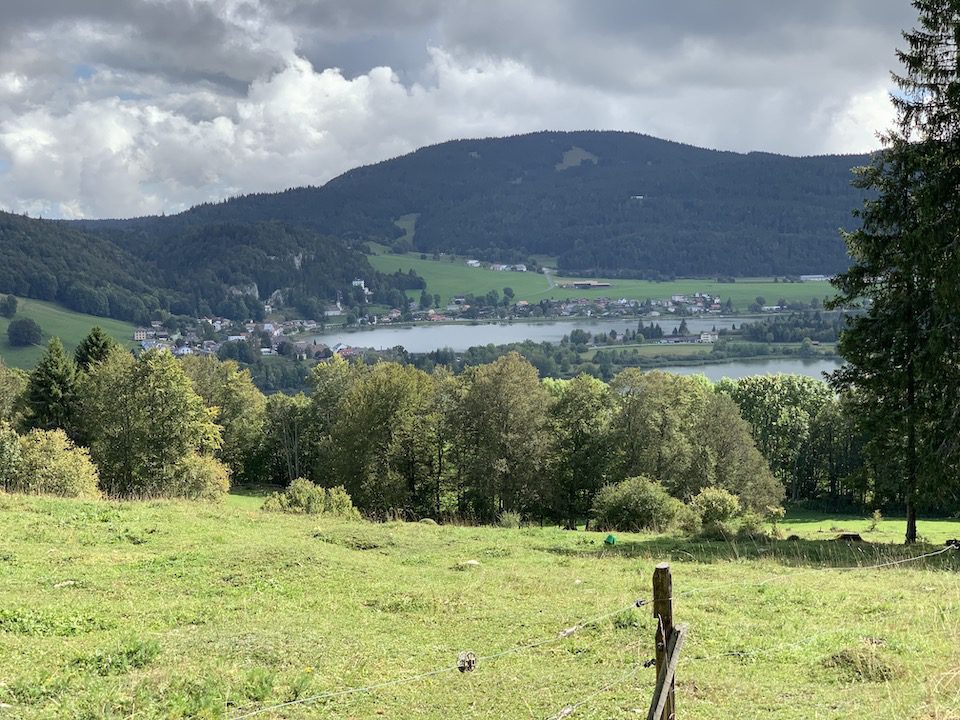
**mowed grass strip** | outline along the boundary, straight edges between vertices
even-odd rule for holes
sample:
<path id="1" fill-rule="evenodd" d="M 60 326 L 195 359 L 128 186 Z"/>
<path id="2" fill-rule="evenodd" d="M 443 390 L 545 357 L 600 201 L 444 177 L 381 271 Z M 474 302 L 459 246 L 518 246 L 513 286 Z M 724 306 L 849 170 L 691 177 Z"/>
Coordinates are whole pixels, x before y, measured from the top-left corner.
<path id="1" fill-rule="evenodd" d="M 408 271 L 412 269 L 426 281 L 430 294 L 438 293 L 445 305 L 456 295 L 470 293 L 481 296 L 494 289 L 501 293 L 504 287 L 511 287 L 515 293 L 515 299 L 536 302 L 545 299 L 557 300 L 583 298 L 667 299 L 676 294 L 690 295 L 697 292 L 704 292 L 731 299 L 737 309 L 744 313 L 760 296 L 770 305 L 782 298 L 790 302 L 808 302 L 835 294 L 828 282 L 784 283 L 774 282 L 772 278 L 746 278 L 733 283 L 720 283 L 713 279 L 680 279 L 668 282 L 596 278 L 612 284 L 610 288 L 583 290 L 550 286 L 547 278 L 542 273 L 503 271 L 467 267 L 463 258 L 421 259 L 418 253 L 399 254 L 382 254 L 367 256 L 375 269 L 383 272 Z M 574 279 L 553 275 L 554 283 L 571 283 Z"/>
<path id="2" fill-rule="evenodd" d="M 7 365 L 29 369 L 33 367 L 43 354 L 46 342 L 51 338 L 57 336 L 62 340 L 67 351 L 71 354 L 74 349 L 93 327 L 99 325 L 106 333 L 125 345 L 131 344 L 135 326 L 126 322 L 74 312 L 54 303 L 22 298 L 18 298 L 18 307 L 16 316 L 11 319 L 0 317 L 0 356 Z M 43 344 L 29 347 L 13 347 L 8 342 L 7 329 L 11 321 L 19 318 L 29 318 L 37 322 L 43 332 Z"/>
<path id="3" fill-rule="evenodd" d="M 484 656 L 556 634 L 576 623 L 648 597 L 653 566 L 664 559 L 673 562 L 676 620 L 692 626 L 678 675 L 678 706 L 684 718 L 953 718 L 958 711 L 960 652 L 960 556 L 949 554 L 890 569 L 843 571 L 820 568 L 877 563 L 936 548 L 873 544 L 859 546 L 809 539 L 771 543 L 693 542 L 661 536 L 619 534 L 616 546 L 604 545 L 604 534 L 535 528 L 515 530 L 392 523 L 380 525 L 265 513 L 252 507 L 252 495 L 221 506 L 168 502 L 84 502 L 2 495 L 0 499 L 0 699 L 2 716 L 21 718 L 224 718 L 323 693 L 371 685 L 454 665 L 461 650 Z M 474 673 L 447 672 L 407 684 L 264 712 L 260 718 L 545 718 L 613 683 L 575 713 L 576 718 L 625 718 L 645 715 L 655 672 L 640 665 L 653 655 L 653 620 L 646 608 L 626 611 L 556 642 L 480 664 Z M 806 517 L 784 523 L 815 538 L 827 518 Z M 902 531 L 902 523 L 886 521 L 868 539 Z M 960 523 L 936 525 L 935 532 L 960 534 Z"/>

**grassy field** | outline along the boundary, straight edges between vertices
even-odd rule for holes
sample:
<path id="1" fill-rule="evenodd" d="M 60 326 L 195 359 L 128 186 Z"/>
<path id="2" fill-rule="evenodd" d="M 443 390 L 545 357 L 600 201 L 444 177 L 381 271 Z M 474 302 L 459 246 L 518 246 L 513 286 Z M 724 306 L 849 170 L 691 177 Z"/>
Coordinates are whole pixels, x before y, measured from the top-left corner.
<path id="1" fill-rule="evenodd" d="M 639 345 L 633 344 L 607 346 L 603 346 L 599 348 L 590 349 L 580 355 L 583 360 L 593 360 L 598 351 L 625 350 L 631 352 L 635 349 L 641 357 L 672 357 L 685 359 L 709 357 L 710 345 L 690 344 L 670 344 L 647 343 Z"/>
<path id="2" fill-rule="evenodd" d="M 611 288 L 591 290 L 581 290 L 552 287 L 544 274 L 494 271 L 486 268 L 471 268 L 466 266 L 462 258 L 437 260 L 423 259 L 417 254 L 409 253 L 404 255 L 382 254 L 367 256 L 371 263 L 377 270 L 388 272 L 413 270 L 425 279 L 430 293 L 439 293 L 445 304 L 455 295 L 468 293 L 483 295 L 494 289 L 500 292 L 507 286 L 514 290 L 516 299 L 537 302 L 543 299 L 596 298 L 664 299 L 676 294 L 691 294 L 699 291 L 719 295 L 722 299 L 730 298 L 740 311 L 744 311 L 761 295 L 770 305 L 780 299 L 806 302 L 834 295 L 828 282 L 776 283 L 770 278 L 748 278 L 732 283 L 720 283 L 710 279 L 684 279 L 661 283 L 650 281 L 610 279 Z M 555 283 L 568 283 L 573 279 L 553 277 Z"/>
<path id="3" fill-rule="evenodd" d="M 880 544 L 901 537 L 903 521 L 884 521 L 863 546 L 829 542 L 835 527 L 866 529 L 860 522 L 809 515 L 787 519 L 785 526 L 805 539 L 772 543 L 686 541 L 652 535 L 619 535 L 616 546 L 604 545 L 603 534 L 534 528 L 515 530 L 390 523 L 378 525 L 263 513 L 250 493 L 219 507 L 168 502 L 102 503 L 0 496 L 0 718 L 237 718 L 273 705 L 333 692 L 344 694 L 259 713 L 256 718 L 547 718 L 575 704 L 574 720 L 643 717 L 654 685 L 654 671 L 642 666 L 653 654 L 654 625 L 649 609 L 627 610 L 636 598 L 647 598 L 654 564 L 668 559 L 673 564 L 676 620 L 692 627 L 678 673 L 678 717 L 685 719 L 958 718 L 960 704 L 960 553 L 879 569 L 837 570 L 837 566 L 865 566 L 935 549 Z M 960 533 L 960 522 L 920 523 L 920 532 L 933 540 Z M 475 673 L 462 674 L 451 668 L 465 649 L 481 656 Z M 604 618 L 561 640 L 557 632 L 598 615 Z M 549 642 L 495 658 L 489 656 L 543 639 Z M 369 693 L 346 690 L 397 680 Z M 403 680 L 438 668 L 443 670 L 413 682 Z"/>
<path id="4" fill-rule="evenodd" d="M 12 347 L 7 340 L 7 329 L 11 320 L 0 316 L 0 356 L 7 365 L 29 369 L 35 365 L 43 353 L 46 342 L 52 337 L 57 336 L 61 338 L 68 352 L 72 352 L 75 347 L 89 332 L 93 326 L 98 325 L 120 342 L 130 344 L 134 326 L 125 322 L 78 313 L 52 303 L 22 298 L 18 298 L 18 309 L 15 318 L 30 318 L 37 322 L 43 331 L 43 345 L 30 347 Z"/>

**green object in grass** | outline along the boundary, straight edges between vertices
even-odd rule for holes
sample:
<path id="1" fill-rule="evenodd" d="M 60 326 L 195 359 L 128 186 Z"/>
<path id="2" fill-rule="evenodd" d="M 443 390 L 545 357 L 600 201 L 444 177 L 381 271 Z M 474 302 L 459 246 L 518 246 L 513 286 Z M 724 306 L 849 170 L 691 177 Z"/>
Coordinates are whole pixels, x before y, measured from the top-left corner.
<path id="1" fill-rule="evenodd" d="M 608 545 L 615 545 L 616 543 L 616 537 L 612 534 L 610 534 L 605 538 L 604 543 Z"/>

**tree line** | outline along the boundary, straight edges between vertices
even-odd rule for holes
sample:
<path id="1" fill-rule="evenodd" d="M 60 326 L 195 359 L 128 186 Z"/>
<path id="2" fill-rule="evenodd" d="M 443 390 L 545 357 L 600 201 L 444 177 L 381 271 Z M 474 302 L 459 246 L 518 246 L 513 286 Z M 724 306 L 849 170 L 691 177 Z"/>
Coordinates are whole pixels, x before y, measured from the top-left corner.
<path id="1" fill-rule="evenodd" d="M 326 307 L 339 297 L 343 305 L 360 308 L 369 301 L 405 307 L 406 291 L 424 289 L 425 281 L 413 272 L 386 274 L 375 271 L 361 252 L 336 239 L 305 228 L 276 223 L 227 222 L 203 224 L 163 218 L 78 224 L 40 220 L 0 212 L 0 292 L 55 302 L 82 313 L 145 324 L 163 314 L 191 317 L 218 316 L 240 321 L 264 319 L 264 302 L 272 297 L 310 318 L 323 319 Z M 351 283 L 362 278 L 370 295 Z"/>
<path id="2" fill-rule="evenodd" d="M 3 367 L 0 377 L 0 411 L 10 432 L 60 434 L 60 444 L 88 455 L 96 470 L 98 490 L 109 496 L 214 498 L 226 491 L 230 483 L 286 486 L 301 478 L 325 488 L 343 487 L 360 510 L 374 517 L 458 518 L 487 523 L 507 514 L 574 527 L 594 513 L 601 489 L 642 478 L 673 498 L 689 503 L 707 489 L 722 489 L 746 508 L 762 514 L 788 500 L 889 508 L 903 501 L 902 486 L 887 477 L 857 416 L 857 401 L 836 395 L 824 382 L 798 376 L 762 376 L 712 384 L 703 377 L 624 369 L 608 383 L 584 374 L 567 381 L 540 377 L 535 367 L 515 352 L 456 373 L 441 365 L 429 372 L 390 361 L 369 365 L 333 357 L 311 369 L 309 393 L 263 395 L 235 362 L 197 356 L 176 360 L 169 352 L 152 350 L 135 357 L 95 329 L 70 358 L 55 338 L 31 374 Z M 930 511 L 956 510 L 942 497 L 925 506 Z"/>

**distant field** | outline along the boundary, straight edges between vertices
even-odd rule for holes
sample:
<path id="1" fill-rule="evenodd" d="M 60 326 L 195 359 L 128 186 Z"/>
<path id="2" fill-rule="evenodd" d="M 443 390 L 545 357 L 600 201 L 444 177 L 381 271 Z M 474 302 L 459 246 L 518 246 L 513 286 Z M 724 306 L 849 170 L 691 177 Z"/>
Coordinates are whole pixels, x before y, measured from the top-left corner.
<path id="1" fill-rule="evenodd" d="M 732 283 L 720 283 L 710 279 L 684 279 L 661 283 L 641 280 L 599 279 L 611 283 L 612 287 L 593 290 L 581 290 L 550 287 L 547 279 L 543 274 L 492 271 L 486 268 L 469 268 L 460 257 L 454 262 L 444 259 L 438 261 L 421 259 L 418 254 L 410 253 L 402 255 L 386 254 L 368 256 L 371 263 L 377 270 L 388 272 L 413 270 L 425 279 L 430 293 L 439 293 L 445 304 L 455 295 L 467 293 L 482 295 L 495 288 L 500 293 L 506 285 L 514 290 L 516 299 L 537 302 L 543 299 L 598 298 L 663 299 L 675 294 L 691 294 L 699 291 L 718 295 L 723 299 L 731 298 L 738 310 L 746 311 L 759 295 L 769 304 L 775 303 L 781 298 L 791 301 L 807 302 L 834 295 L 828 282 L 776 283 L 769 278 L 748 278 Z M 570 283 L 573 279 L 554 276 L 554 283 Z"/>
<path id="2" fill-rule="evenodd" d="M 571 720 L 645 717 L 655 673 L 642 663 L 653 655 L 654 622 L 649 608 L 627 609 L 638 598 L 650 599 L 650 577 L 656 562 L 672 562 L 676 621 L 691 624 L 677 674 L 678 717 L 699 720 L 955 719 L 960 711 L 960 554 L 951 554 L 884 568 L 865 567 L 938 550 L 934 545 L 884 545 L 902 536 L 903 519 L 884 521 L 866 545 L 830 542 L 837 529 L 866 529 L 860 518 L 790 517 L 783 523 L 800 541 L 692 541 L 651 534 L 617 534 L 616 546 L 604 545 L 604 533 L 538 528 L 510 529 L 357 522 L 263 513 L 249 494 L 221 506 L 172 502 L 82 502 L 0 495 L 0 716 L 28 720 L 238 718 L 264 708 L 258 719 L 410 718 L 424 720 L 555 717 L 566 706 L 577 705 Z M 920 533 L 933 540 L 960 535 L 960 522 L 920 520 Z M 481 658 L 474 673 L 461 674 L 451 667 L 467 649 Z M 598 616 L 602 619 L 562 639 L 558 632 Z M 267 708 L 333 692 L 319 701 Z M 351 690 L 395 681 L 367 692 Z"/>
<path id="3" fill-rule="evenodd" d="M 29 369 L 33 367 L 42 355 L 47 341 L 54 336 L 60 337 L 69 353 L 88 334 L 91 328 L 97 325 L 120 342 L 127 344 L 131 342 L 134 325 L 120 321 L 88 315 L 71 311 L 53 303 L 23 298 L 18 298 L 18 310 L 15 318 L 31 318 L 39 324 L 43 332 L 43 346 L 20 348 L 11 347 L 6 336 L 10 320 L 0 317 L 0 356 L 7 365 Z"/>
<path id="4" fill-rule="evenodd" d="M 641 357 L 652 357 L 659 356 L 664 357 L 693 358 L 701 356 L 708 357 L 711 349 L 711 345 L 695 344 L 661 344 L 653 342 L 638 345 L 634 344 L 603 346 L 589 350 L 582 354 L 583 360 L 592 360 L 599 351 L 624 351 L 631 352 L 636 349 Z"/>

